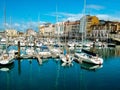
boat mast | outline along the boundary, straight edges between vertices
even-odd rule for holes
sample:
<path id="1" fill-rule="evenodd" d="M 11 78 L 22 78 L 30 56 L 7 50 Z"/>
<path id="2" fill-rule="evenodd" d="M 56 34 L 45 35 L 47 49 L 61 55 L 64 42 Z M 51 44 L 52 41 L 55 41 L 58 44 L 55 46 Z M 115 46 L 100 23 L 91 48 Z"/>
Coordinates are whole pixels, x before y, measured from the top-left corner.
<path id="1" fill-rule="evenodd" d="M 58 47 L 59 45 L 60 42 L 59 41 L 59 34 L 58 23 L 59 25 L 58 20 L 58 13 L 57 4 L 56 7 L 56 26 L 57 36 L 58 34 L 57 38 L 58 42 Z"/>
<path id="2" fill-rule="evenodd" d="M 10 15 L 10 31 L 12 28 L 12 19 Z"/>
<path id="3" fill-rule="evenodd" d="M 6 4 L 4 7 L 4 28 L 6 31 Z M 7 32 L 5 31 L 6 44 L 6 51 L 7 53 L 7 48 L 8 44 L 7 46 L 8 42 L 7 37 Z"/>
<path id="4" fill-rule="evenodd" d="M 86 39 L 86 14 L 85 16 L 86 8 L 86 0 L 84 0 L 84 5 L 83 9 L 82 18 L 80 20 L 80 32 L 82 35 L 81 40 L 82 38 L 82 46 L 83 44 L 83 39 L 87 40 Z"/>
<path id="5" fill-rule="evenodd" d="M 38 35 L 39 33 L 38 38 L 40 34 L 40 13 L 38 16 Z"/>
<path id="6" fill-rule="evenodd" d="M 84 34 L 84 36 L 86 41 L 86 0 L 84 0 L 84 4 L 83 15 L 83 19 L 84 27 L 83 25 L 84 31 L 83 30 Z"/>
<path id="7" fill-rule="evenodd" d="M 6 29 L 6 6 L 4 6 L 4 29 Z"/>

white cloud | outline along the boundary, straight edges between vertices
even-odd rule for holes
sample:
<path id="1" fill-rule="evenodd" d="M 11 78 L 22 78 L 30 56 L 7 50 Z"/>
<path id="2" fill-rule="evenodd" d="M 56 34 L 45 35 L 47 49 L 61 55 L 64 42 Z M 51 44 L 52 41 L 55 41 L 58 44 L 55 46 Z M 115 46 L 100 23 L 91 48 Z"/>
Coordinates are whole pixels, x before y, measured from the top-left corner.
<path id="1" fill-rule="evenodd" d="M 103 20 L 116 21 L 120 21 L 120 17 L 110 15 L 104 14 L 98 14 L 96 15 L 99 19 Z"/>
<path id="2" fill-rule="evenodd" d="M 59 13 L 60 15 L 64 17 L 65 18 L 60 19 L 63 21 L 69 21 L 67 20 L 71 21 L 80 20 L 80 19 L 82 16 L 82 14 L 78 14 L 66 13 Z"/>
<path id="3" fill-rule="evenodd" d="M 82 14 L 76 14 L 72 13 L 60 12 L 56 13 L 58 14 L 54 13 L 48 14 L 46 15 L 57 17 L 58 15 L 58 21 L 69 21 L 67 20 L 71 21 L 80 20 L 80 19 L 82 16 Z"/>
<path id="4" fill-rule="evenodd" d="M 64 18 L 60 18 L 61 21 L 67 21 L 67 20 L 71 21 L 80 20 L 80 18 L 84 15 L 81 13 L 75 14 L 71 13 L 59 12 L 58 14 L 62 16 Z M 105 20 L 116 21 L 120 21 L 120 17 L 111 15 L 109 14 L 96 14 L 95 16 L 96 16 L 101 20 Z M 91 16 L 94 16 L 94 15 L 91 14 Z"/>
<path id="5" fill-rule="evenodd" d="M 47 22 L 42 21 L 38 22 L 34 21 L 30 21 L 32 22 L 24 22 L 16 23 L 12 23 L 12 25 L 11 25 L 8 23 L 6 23 L 6 28 L 13 28 L 19 31 L 24 31 L 24 32 L 29 28 L 31 28 L 37 31 L 38 29 L 38 25 L 42 25 L 42 24 Z M 78 14 L 70 13 L 60 12 L 57 14 L 61 17 L 58 17 L 59 21 L 59 22 L 64 21 L 69 21 L 67 20 L 72 21 L 80 20 L 80 18 L 84 15 L 81 13 L 76 13 Z M 100 20 L 105 20 L 116 21 L 120 21 L 120 17 L 114 16 L 107 14 L 96 14 L 96 15 L 99 19 Z M 0 26 L 3 26 L 4 29 L 4 25 L 1 25 Z M 55 13 L 50 14 L 52 15 Z M 92 13 L 91 16 L 93 16 Z"/>
<path id="6" fill-rule="evenodd" d="M 19 27 L 21 25 L 18 23 L 14 23 L 15 28 L 16 27 Z"/>
<path id="7" fill-rule="evenodd" d="M 98 5 L 90 4 L 92 5 L 87 5 L 86 7 L 90 9 L 99 10 L 106 8 L 105 7 Z"/>
<path id="8" fill-rule="evenodd" d="M 15 23 L 9 24 L 11 23 L 6 23 L 6 29 L 16 29 L 16 30 L 25 32 L 28 28 L 31 28 L 36 31 L 38 30 L 38 25 L 45 23 L 44 21 L 37 22 L 33 21 L 31 22 L 27 22 Z M 0 25 L 2 26 L 4 25 Z M 3 28 L 4 27 L 2 27 L 2 28 Z"/>

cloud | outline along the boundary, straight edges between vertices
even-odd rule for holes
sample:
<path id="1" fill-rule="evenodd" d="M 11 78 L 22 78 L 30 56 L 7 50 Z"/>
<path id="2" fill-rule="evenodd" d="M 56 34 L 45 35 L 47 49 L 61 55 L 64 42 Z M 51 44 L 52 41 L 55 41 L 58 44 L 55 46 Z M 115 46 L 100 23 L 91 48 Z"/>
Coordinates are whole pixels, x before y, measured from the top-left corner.
<path id="1" fill-rule="evenodd" d="M 39 21 L 41 22 L 36 21 L 32 21 L 30 22 L 21 22 L 17 23 L 19 22 L 15 23 L 17 22 L 13 23 L 12 22 L 12 26 L 10 23 L 6 23 L 6 28 L 9 29 L 11 28 L 16 29 L 16 30 L 25 32 L 28 28 L 32 28 L 33 30 L 38 31 L 38 25 L 42 25 L 47 22 L 43 21 Z M 58 15 L 60 16 L 59 18 L 58 16 L 59 22 L 69 21 L 67 20 L 72 21 L 80 20 L 83 15 L 82 13 L 76 13 L 78 14 L 73 13 L 59 12 L 58 11 Z M 116 16 L 108 14 L 96 14 L 95 17 L 96 15 L 99 19 L 100 20 L 104 20 L 115 21 L 119 21 L 120 23 L 120 17 L 118 16 Z M 4 28 L 4 24 L 0 23 L 0 28 Z M 55 16 L 55 13 L 54 13 L 49 14 Z M 95 16 L 93 15 L 91 14 L 91 16 Z"/>
<path id="2" fill-rule="evenodd" d="M 38 31 L 38 27 L 41 23 L 41 25 L 47 22 L 42 21 L 38 22 L 33 21 L 31 22 L 25 22 L 15 23 L 9 24 L 11 23 L 6 23 L 6 27 L 4 27 L 7 29 L 17 29 L 15 30 L 25 32 L 27 29 L 31 28 L 36 31 Z M 4 25 L 0 25 L 3 27 L 0 28 L 4 28 L 3 26 Z"/>
<path id="3" fill-rule="evenodd" d="M 70 13 L 62 12 L 58 12 L 57 14 L 53 12 L 54 13 L 48 14 L 46 15 L 57 17 L 58 15 L 58 21 L 69 21 L 67 20 L 71 21 L 80 20 L 80 19 L 82 16 L 82 14 L 78 14 Z"/>
<path id="4" fill-rule="evenodd" d="M 19 27 L 21 25 L 18 23 L 14 23 L 15 28 L 16 27 Z"/>
<path id="5" fill-rule="evenodd" d="M 64 18 L 60 18 L 61 21 L 69 21 L 67 20 L 72 21 L 80 20 L 80 18 L 84 15 L 82 13 L 78 13 L 78 14 L 71 13 L 59 12 L 58 15 L 59 15 Z M 98 14 L 94 15 L 96 16 L 101 20 L 105 20 L 116 21 L 120 21 L 120 17 L 118 16 L 116 16 L 108 14 Z M 95 16 L 93 15 L 91 14 L 91 16 Z"/>
<path id="6" fill-rule="evenodd" d="M 67 20 L 72 21 L 80 20 L 80 19 L 82 16 L 82 14 L 78 14 L 68 13 L 62 13 L 62 12 L 58 14 L 60 15 L 65 18 L 60 19 L 62 20 L 60 21 L 69 21 Z"/>
<path id="7" fill-rule="evenodd" d="M 105 7 L 98 5 L 90 4 L 92 5 L 88 5 L 85 7 L 89 9 L 100 10 L 105 8 Z"/>
<path id="8" fill-rule="evenodd" d="M 120 22 L 120 17 L 116 16 L 109 15 L 105 14 L 97 14 L 96 16 L 101 20 L 107 20 L 112 21 L 116 21 Z"/>

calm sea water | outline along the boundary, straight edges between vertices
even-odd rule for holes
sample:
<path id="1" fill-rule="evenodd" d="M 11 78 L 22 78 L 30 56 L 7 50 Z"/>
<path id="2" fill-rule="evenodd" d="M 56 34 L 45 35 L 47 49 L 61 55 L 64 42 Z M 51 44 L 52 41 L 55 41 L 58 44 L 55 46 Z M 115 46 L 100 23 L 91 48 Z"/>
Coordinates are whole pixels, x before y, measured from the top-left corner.
<path id="1" fill-rule="evenodd" d="M 5 67 L 0 67 L 0 90 L 120 90 L 120 61 L 119 52 L 117 52 L 113 49 L 111 50 L 98 50 L 103 54 L 104 60 L 104 62 L 102 66 L 92 65 L 84 63 L 80 64 L 76 62 L 73 62 L 73 66 L 62 66 L 63 64 L 58 60 L 50 58 L 48 59 L 44 59 L 44 61 L 42 65 L 39 65 L 36 59 L 31 59 L 15 60 L 14 64 L 9 65 L 11 66 Z M 5 68 L 9 70 L 7 71 L 3 71 Z"/>

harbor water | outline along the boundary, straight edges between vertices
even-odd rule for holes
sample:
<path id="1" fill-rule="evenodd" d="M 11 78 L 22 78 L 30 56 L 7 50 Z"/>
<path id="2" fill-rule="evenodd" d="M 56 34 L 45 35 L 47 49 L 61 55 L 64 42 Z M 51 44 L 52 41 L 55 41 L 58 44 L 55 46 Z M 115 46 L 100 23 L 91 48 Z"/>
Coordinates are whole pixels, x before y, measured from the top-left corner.
<path id="1" fill-rule="evenodd" d="M 117 48 L 118 51 L 115 50 L 117 49 L 110 49 L 104 50 L 106 49 L 101 49 L 97 51 L 100 53 L 102 53 L 102 58 L 103 56 L 104 61 L 103 65 L 92 65 L 85 63 L 78 63 L 74 61 L 72 65 L 68 66 L 64 66 L 64 65 L 59 59 L 55 59 L 51 58 L 43 59 L 43 64 L 41 65 L 39 65 L 38 61 L 35 59 L 28 59 L 14 60 L 16 61 L 12 64 L 6 67 L 0 66 L 0 90 L 120 90 L 120 84 L 119 86 L 120 80 L 120 52 Z"/>

